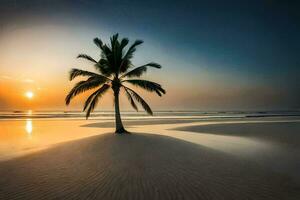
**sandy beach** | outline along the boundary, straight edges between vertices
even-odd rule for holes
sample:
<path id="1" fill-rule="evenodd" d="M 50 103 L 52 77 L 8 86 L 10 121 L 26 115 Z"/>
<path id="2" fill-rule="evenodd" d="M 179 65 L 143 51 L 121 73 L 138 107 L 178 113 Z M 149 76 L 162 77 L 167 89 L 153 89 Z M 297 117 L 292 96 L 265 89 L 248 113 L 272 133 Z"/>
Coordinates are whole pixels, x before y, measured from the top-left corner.
<path id="1" fill-rule="evenodd" d="M 296 118 L 287 118 L 265 119 L 254 118 L 250 120 L 216 120 L 202 121 L 173 119 L 157 120 L 142 120 L 138 123 L 125 121 L 132 134 L 128 135 L 116 135 L 111 132 L 109 122 L 105 128 L 100 129 L 102 123 L 88 121 L 82 122 L 69 121 L 70 124 L 77 124 L 72 131 L 81 133 L 76 136 L 69 133 L 57 140 L 47 143 L 47 148 L 4 159 L 0 162 L 0 199 L 165 199 L 288 199 L 295 200 L 300 198 L 299 154 L 300 120 Z M 32 123 L 55 123 L 59 121 L 41 122 Z M 84 136 L 81 130 L 87 131 Z"/>
<path id="2" fill-rule="evenodd" d="M 152 0 L 133 1 L 107 0 L 0 0 L 0 200 L 300 200 L 300 36 L 300 1 L 266 0 L 255 1 L 195 0 L 190 1 L 174 0 L 170 1 Z"/>

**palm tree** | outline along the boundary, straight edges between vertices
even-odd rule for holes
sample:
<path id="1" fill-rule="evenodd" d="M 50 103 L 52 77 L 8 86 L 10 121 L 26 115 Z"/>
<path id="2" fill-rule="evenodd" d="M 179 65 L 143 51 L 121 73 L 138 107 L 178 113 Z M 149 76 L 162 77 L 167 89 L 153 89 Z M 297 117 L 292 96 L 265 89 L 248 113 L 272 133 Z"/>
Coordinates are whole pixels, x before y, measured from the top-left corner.
<path id="1" fill-rule="evenodd" d="M 70 81 L 79 76 L 87 77 L 88 78 L 75 84 L 64 100 L 68 106 L 73 97 L 86 91 L 94 89 L 93 93 L 86 99 L 83 110 L 86 111 L 86 120 L 88 118 L 102 96 L 111 88 L 114 95 L 115 117 L 116 130 L 115 133 L 128 133 L 123 126 L 120 113 L 119 102 L 119 97 L 120 89 L 123 89 L 130 103 L 135 110 L 138 111 L 137 102 L 141 104 L 143 108 L 148 114 L 153 115 L 153 113 L 150 107 L 142 97 L 132 89 L 125 84 L 127 83 L 146 90 L 146 91 L 153 92 L 160 96 L 165 93 L 165 91 L 160 84 L 147 80 L 137 79 L 135 78 L 141 76 L 146 72 L 148 67 L 161 68 L 159 64 L 152 62 L 146 64 L 132 69 L 134 66 L 131 61 L 137 46 L 141 45 L 144 41 L 136 40 L 129 48 L 125 48 L 129 42 L 128 38 L 118 39 L 118 34 L 114 34 L 110 39 L 110 45 L 104 44 L 98 37 L 93 40 L 96 46 L 100 49 L 101 55 L 98 61 L 85 54 L 79 54 L 77 58 L 83 58 L 93 63 L 97 73 L 73 68 L 70 72 Z"/>

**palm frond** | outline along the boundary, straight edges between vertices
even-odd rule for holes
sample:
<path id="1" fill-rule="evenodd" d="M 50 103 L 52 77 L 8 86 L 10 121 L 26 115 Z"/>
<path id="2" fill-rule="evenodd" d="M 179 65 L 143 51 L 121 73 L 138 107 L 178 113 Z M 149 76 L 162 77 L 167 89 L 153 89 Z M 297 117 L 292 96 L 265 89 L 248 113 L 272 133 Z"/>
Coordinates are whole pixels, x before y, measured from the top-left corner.
<path id="1" fill-rule="evenodd" d="M 130 102 L 131 106 L 137 111 L 138 111 L 138 108 L 134 101 L 134 100 L 131 95 L 127 89 L 127 88 L 124 87 L 125 92 L 127 97 Z"/>
<path id="2" fill-rule="evenodd" d="M 102 96 L 110 86 L 107 84 L 103 84 L 102 87 L 101 87 L 94 92 L 89 96 L 85 102 L 83 110 L 84 112 L 92 100 L 95 96 L 100 95 Z"/>
<path id="3" fill-rule="evenodd" d="M 94 44 L 100 48 L 101 50 L 103 46 L 103 41 L 102 43 L 101 39 L 97 38 L 94 38 L 93 43 L 94 41 Z"/>
<path id="4" fill-rule="evenodd" d="M 153 115 L 153 113 L 150 107 L 142 97 L 138 95 L 135 91 L 125 86 L 122 86 L 127 89 L 129 93 L 133 96 L 134 99 L 136 99 L 136 101 L 140 103 L 144 109 L 149 115 Z"/>
<path id="5" fill-rule="evenodd" d="M 69 74 L 69 79 L 70 81 L 79 76 L 84 76 L 93 77 L 101 79 L 102 77 L 102 79 L 106 79 L 109 80 L 109 78 L 99 74 L 92 72 L 87 71 L 74 68 L 72 69 L 71 70 Z"/>
<path id="6" fill-rule="evenodd" d="M 129 80 L 125 80 L 121 82 L 127 82 L 144 89 L 150 92 L 156 92 L 159 96 L 163 96 L 161 95 L 166 93 L 166 92 L 161 86 L 160 84 L 150 81 L 137 79 L 136 79 L 133 79 Z"/>
<path id="7" fill-rule="evenodd" d="M 107 77 L 110 77 L 112 73 L 112 71 L 110 67 L 110 65 L 107 60 L 103 59 L 100 59 L 100 60 L 95 66 L 98 71 L 102 74 Z"/>
<path id="8" fill-rule="evenodd" d="M 104 83 L 107 80 L 101 79 L 99 79 L 94 77 L 90 77 L 90 78 L 84 81 L 81 81 L 76 84 L 75 85 L 68 94 L 65 99 L 66 105 L 69 105 L 70 102 L 72 98 L 73 98 L 79 94 L 91 89 L 95 88 Z"/>
<path id="9" fill-rule="evenodd" d="M 83 111 L 85 111 L 87 108 L 86 115 L 86 119 L 88 119 L 88 116 L 89 118 L 91 112 L 93 111 L 99 100 L 110 87 L 108 84 L 104 84 L 101 88 L 97 90 L 89 96 L 85 103 Z"/>
<path id="10" fill-rule="evenodd" d="M 121 41 L 120 45 L 120 49 L 123 50 L 125 46 L 129 43 L 129 39 L 127 38 L 123 38 Z"/>
<path id="11" fill-rule="evenodd" d="M 90 56 L 85 54 L 80 54 L 76 57 L 78 58 L 82 58 L 90 61 L 96 64 L 98 62 Z"/>
<path id="12" fill-rule="evenodd" d="M 122 60 L 119 68 L 119 74 L 123 73 L 127 71 L 128 71 L 129 68 L 133 67 L 133 65 L 130 59 L 126 59 L 128 60 Z"/>
<path id="13" fill-rule="evenodd" d="M 147 64 L 146 64 L 136 68 L 130 71 L 125 74 L 124 74 L 119 78 L 126 77 L 140 77 L 142 74 L 146 73 L 147 69 L 147 67 L 159 68 L 157 69 L 161 68 L 161 65 L 157 63 L 152 62 Z"/>
<path id="14" fill-rule="evenodd" d="M 123 58 L 120 59 L 122 60 L 119 67 L 119 72 L 122 73 L 126 72 L 128 69 L 128 68 L 132 66 L 130 59 L 134 58 L 133 57 L 133 55 L 136 50 L 136 48 L 137 46 L 142 44 L 144 42 L 141 40 L 136 40 L 128 49 L 126 53 Z"/>
<path id="15" fill-rule="evenodd" d="M 102 50 L 101 57 L 104 59 L 110 60 L 110 59 L 112 56 L 112 49 L 108 46 L 105 44 L 102 46 Z"/>
<path id="16" fill-rule="evenodd" d="M 115 34 L 111 39 L 111 44 L 115 60 L 116 59 L 117 59 L 115 63 L 117 66 L 121 66 L 120 65 L 122 61 L 123 54 L 123 50 L 127 45 L 129 43 L 129 39 L 128 38 L 124 38 L 119 42 L 118 38 L 118 34 Z"/>
<path id="17" fill-rule="evenodd" d="M 113 58 L 112 63 L 112 65 L 114 69 L 115 73 L 118 73 L 118 69 L 121 62 L 122 51 L 121 51 L 119 47 L 120 47 L 120 44 L 118 40 L 118 33 L 114 35 L 110 38 L 111 42 L 112 58 Z"/>
<path id="18" fill-rule="evenodd" d="M 137 50 L 136 49 L 137 46 L 142 44 L 144 42 L 141 40 L 136 40 L 129 48 L 123 59 L 126 60 L 126 59 L 130 59 L 133 57 L 133 53 Z"/>
<path id="19" fill-rule="evenodd" d="M 116 69 L 115 62 L 113 49 L 108 46 L 106 44 L 102 46 L 101 57 L 100 61 L 99 62 L 102 66 L 104 63 L 106 67 L 109 72 L 112 73 L 114 72 L 115 74 Z"/>
<path id="20" fill-rule="evenodd" d="M 114 48 L 114 47 L 118 41 L 118 38 L 119 34 L 117 33 L 115 34 L 110 38 L 111 42 L 111 47 Z"/>

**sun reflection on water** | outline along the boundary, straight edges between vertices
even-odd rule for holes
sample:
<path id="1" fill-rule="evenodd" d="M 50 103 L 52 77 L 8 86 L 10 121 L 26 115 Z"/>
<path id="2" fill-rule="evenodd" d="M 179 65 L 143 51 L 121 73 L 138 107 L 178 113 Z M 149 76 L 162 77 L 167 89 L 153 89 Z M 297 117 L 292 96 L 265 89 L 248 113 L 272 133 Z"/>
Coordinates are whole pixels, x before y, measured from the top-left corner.
<path id="1" fill-rule="evenodd" d="M 27 119 L 26 122 L 25 129 L 27 133 L 29 139 L 33 138 L 32 137 L 32 129 L 33 131 L 32 120 L 31 119 Z"/>

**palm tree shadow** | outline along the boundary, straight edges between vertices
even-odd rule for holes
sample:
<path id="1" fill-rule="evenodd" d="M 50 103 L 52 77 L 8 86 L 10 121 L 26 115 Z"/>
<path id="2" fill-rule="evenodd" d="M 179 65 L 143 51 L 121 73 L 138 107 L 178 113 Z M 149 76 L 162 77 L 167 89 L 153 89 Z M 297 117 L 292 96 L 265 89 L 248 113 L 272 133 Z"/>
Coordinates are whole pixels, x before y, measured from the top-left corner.
<path id="1" fill-rule="evenodd" d="M 282 181 L 287 182 L 284 178 L 249 163 L 245 163 L 229 155 L 201 146 L 166 136 L 153 135 L 145 133 L 134 133 L 130 135 L 121 135 L 105 134 L 58 145 L 50 149 L 17 159 L 0 163 L 0 176 L 3 177 L 0 181 L 1 192 L 0 197 L 7 199 L 14 199 L 20 194 L 26 199 L 50 195 L 54 198 L 68 198 L 73 197 L 84 199 L 92 197 L 100 199 L 116 199 L 120 196 L 125 199 L 198 199 L 219 199 L 220 195 L 226 199 L 245 199 L 250 198 L 257 199 L 261 196 L 265 196 L 280 198 L 287 194 L 291 195 L 299 195 L 299 192 L 292 191 L 288 184 L 282 186 Z"/>

